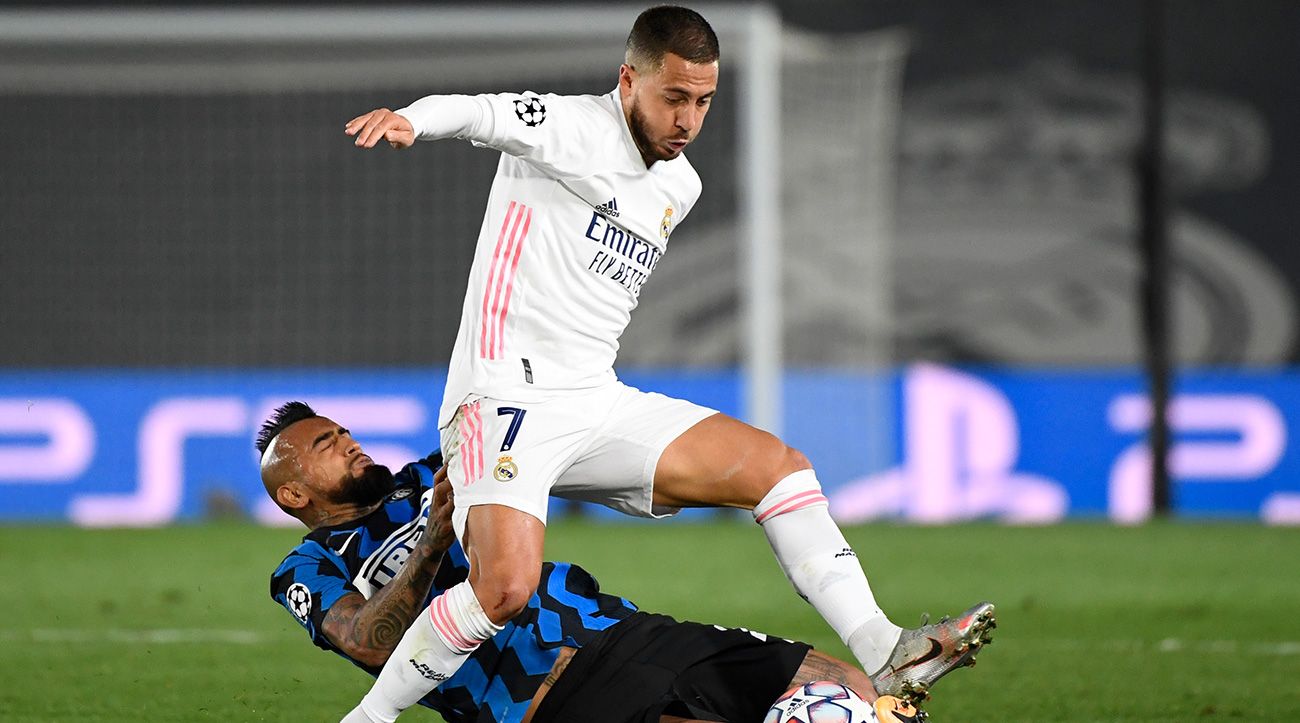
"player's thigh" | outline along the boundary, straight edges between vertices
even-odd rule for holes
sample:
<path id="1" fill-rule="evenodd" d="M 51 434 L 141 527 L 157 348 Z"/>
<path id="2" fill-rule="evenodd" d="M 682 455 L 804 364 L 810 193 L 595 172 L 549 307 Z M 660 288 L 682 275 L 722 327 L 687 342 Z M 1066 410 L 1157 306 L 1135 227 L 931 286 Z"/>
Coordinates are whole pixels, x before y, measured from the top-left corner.
<path id="1" fill-rule="evenodd" d="M 656 393 L 647 393 L 619 383 L 613 388 L 616 393 L 614 403 L 600 425 L 590 444 L 585 447 L 581 455 L 559 478 L 553 491 L 556 496 L 599 503 L 630 515 L 646 517 L 657 517 L 675 513 L 677 509 L 654 505 L 654 474 L 664 449 L 688 429 L 717 414 L 716 410 Z"/>
<path id="2" fill-rule="evenodd" d="M 730 506 L 749 509 L 756 505 L 773 485 L 791 473 L 811 466 L 802 454 L 788 447 L 777 437 L 726 415 L 718 414 L 702 421 L 676 437 L 663 451 L 654 474 L 654 496 L 656 504 L 679 507 L 702 506 Z"/>
<path id="3" fill-rule="evenodd" d="M 463 540 L 468 511 L 476 505 L 502 505 L 530 515 L 545 524 L 549 492 L 560 473 L 570 465 L 592 436 L 595 425 L 581 401 L 526 404 L 479 397 L 461 406 L 448 425 L 441 430 L 447 475 L 452 485 L 455 507 L 453 521 L 458 537 Z"/>

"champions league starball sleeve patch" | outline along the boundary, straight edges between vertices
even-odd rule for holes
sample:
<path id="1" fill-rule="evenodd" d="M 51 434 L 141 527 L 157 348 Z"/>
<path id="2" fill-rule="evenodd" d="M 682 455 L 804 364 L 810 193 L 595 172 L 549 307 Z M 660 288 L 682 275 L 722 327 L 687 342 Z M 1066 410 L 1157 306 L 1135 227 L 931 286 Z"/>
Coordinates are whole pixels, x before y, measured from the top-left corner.
<path id="1" fill-rule="evenodd" d="M 533 96 L 526 96 L 514 101 L 515 115 L 528 127 L 535 127 L 540 125 L 545 121 L 547 116 L 545 106 L 540 98 Z"/>
<path id="2" fill-rule="evenodd" d="M 312 610 L 311 591 L 301 583 L 294 583 L 286 592 L 285 605 L 295 617 L 304 623 L 308 622 Z"/>

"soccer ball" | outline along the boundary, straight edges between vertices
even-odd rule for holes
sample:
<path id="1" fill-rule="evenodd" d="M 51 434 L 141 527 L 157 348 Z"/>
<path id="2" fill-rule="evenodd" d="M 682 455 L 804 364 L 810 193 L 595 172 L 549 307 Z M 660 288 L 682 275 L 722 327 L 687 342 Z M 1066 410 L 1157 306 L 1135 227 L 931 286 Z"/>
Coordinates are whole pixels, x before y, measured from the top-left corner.
<path id="1" fill-rule="evenodd" d="M 855 692 L 840 684 L 827 681 L 815 681 L 795 687 L 783 694 L 772 707 L 763 723 L 874 723 L 878 720 L 872 705 L 864 701 Z"/>

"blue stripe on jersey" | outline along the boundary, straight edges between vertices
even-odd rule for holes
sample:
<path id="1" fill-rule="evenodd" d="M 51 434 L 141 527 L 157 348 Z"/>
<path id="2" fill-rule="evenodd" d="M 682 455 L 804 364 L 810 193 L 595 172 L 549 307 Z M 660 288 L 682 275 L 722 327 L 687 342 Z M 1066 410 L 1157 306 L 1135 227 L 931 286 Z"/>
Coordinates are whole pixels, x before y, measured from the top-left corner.
<path id="1" fill-rule="evenodd" d="M 522 645 L 513 647 L 525 672 L 529 675 L 543 675 L 549 672 L 558 656 L 558 648 L 544 649 L 537 646 L 530 646 Z M 520 634 L 527 636 L 535 636 L 534 626 L 530 624 L 520 630 Z"/>
<path id="2" fill-rule="evenodd" d="M 325 612 L 344 595 L 357 592 L 346 576 L 347 572 L 340 559 L 314 540 L 305 540 L 288 555 L 273 574 L 272 597 L 293 614 L 294 618 L 307 630 L 313 641 L 319 646 L 325 647 L 328 643 L 321 634 L 320 625 L 323 621 Z M 301 601 L 289 601 L 288 596 L 294 584 L 303 585 L 310 592 L 311 602 L 304 617 Z M 273 581 L 289 579 L 290 584 L 277 587 Z"/>
<path id="3" fill-rule="evenodd" d="M 551 604 L 538 607 L 538 634 L 544 642 L 576 647 L 580 645 L 573 636 L 573 632 L 589 633 L 606 629 L 637 608 L 623 598 L 615 598 L 622 603 L 625 611 L 614 611 L 614 617 L 606 617 L 609 611 L 603 609 L 597 598 L 581 591 L 598 588 L 594 580 L 586 572 L 567 563 L 554 563 L 554 568 L 546 578 L 545 594 Z M 580 627 L 573 624 L 574 620 L 580 621 Z"/>

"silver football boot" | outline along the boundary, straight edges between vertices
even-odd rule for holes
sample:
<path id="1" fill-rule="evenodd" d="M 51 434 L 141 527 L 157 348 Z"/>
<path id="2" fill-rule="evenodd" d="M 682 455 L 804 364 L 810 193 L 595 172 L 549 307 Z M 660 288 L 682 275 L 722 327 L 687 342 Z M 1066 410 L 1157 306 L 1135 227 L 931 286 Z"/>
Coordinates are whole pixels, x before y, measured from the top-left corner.
<path id="1" fill-rule="evenodd" d="M 972 607 L 954 619 L 946 617 L 934 624 L 923 624 L 917 629 L 904 629 L 885 666 L 870 677 L 879 695 L 891 695 L 917 705 L 929 697 L 929 690 L 933 683 L 956 668 L 974 665 L 976 655 L 983 646 L 991 641 L 991 630 L 996 627 L 994 604 L 986 601 Z"/>

